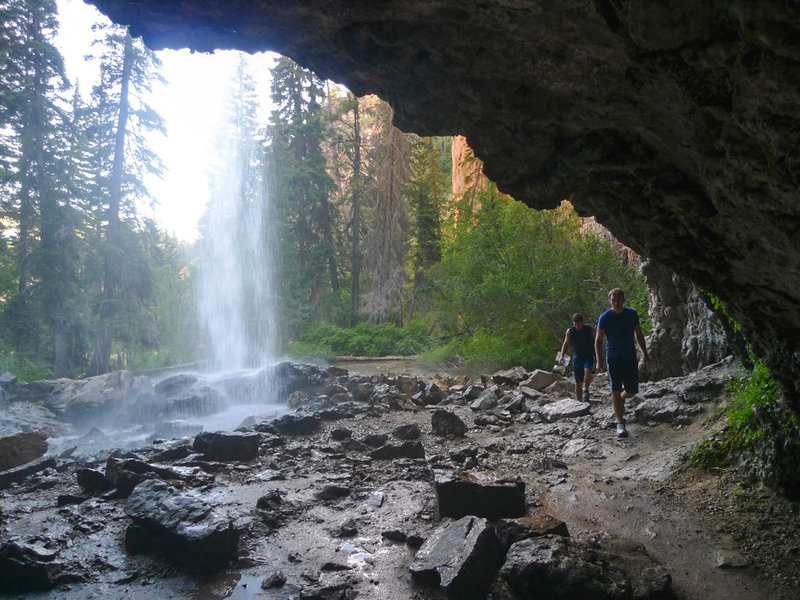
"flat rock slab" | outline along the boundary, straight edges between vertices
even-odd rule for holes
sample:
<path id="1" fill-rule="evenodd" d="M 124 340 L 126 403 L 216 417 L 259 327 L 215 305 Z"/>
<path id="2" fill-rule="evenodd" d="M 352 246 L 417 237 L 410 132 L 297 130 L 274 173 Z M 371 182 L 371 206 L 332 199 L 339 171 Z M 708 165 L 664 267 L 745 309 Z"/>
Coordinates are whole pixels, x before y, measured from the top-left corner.
<path id="1" fill-rule="evenodd" d="M 500 576 L 514 592 L 514 598 L 520 600 L 562 600 L 568 598 L 591 600 L 653 600 L 670 597 L 671 576 L 648 556 L 643 548 L 631 546 L 612 552 L 586 541 L 555 535 L 546 535 L 520 541 L 512 545 L 500 570 Z"/>
<path id="2" fill-rule="evenodd" d="M 161 480 L 153 479 L 142 482 L 135 487 L 125 506 L 125 512 L 134 522 L 126 532 L 126 549 L 133 554 L 156 549 L 182 565 L 197 571 L 224 569 L 237 556 L 238 544 L 238 533 L 231 521 L 220 516 L 212 506 L 197 496 L 179 492 Z"/>
<path id="3" fill-rule="evenodd" d="M 435 471 L 435 486 L 440 517 L 460 518 L 469 515 L 481 517 L 494 521 L 503 518 L 513 518 L 525 515 L 525 484 L 520 480 L 508 480 L 500 479 L 488 474 L 477 472 L 466 473 L 447 471 Z"/>
<path id="4" fill-rule="evenodd" d="M 551 422 L 557 421 L 562 419 L 571 418 L 587 415 L 590 411 L 590 404 L 572 399 L 565 399 L 545 405 L 536 410 L 546 421 Z"/>
<path id="5" fill-rule="evenodd" d="M 56 459 L 51 457 L 43 459 L 1 472 L 0 473 L 0 490 L 8 489 L 14 483 L 20 483 L 32 475 L 50 468 L 54 468 L 58 465 Z"/>
<path id="6" fill-rule="evenodd" d="M 494 525 L 503 548 L 507 550 L 510 546 L 519 541 L 529 538 L 552 534 L 568 537 L 569 533 L 567 525 L 564 521 L 546 513 L 536 514 L 513 519 L 502 519 Z"/>
<path id="7" fill-rule="evenodd" d="M 490 523 L 485 519 L 468 516 L 455 521 L 446 520 L 422 545 L 409 569 L 415 580 L 430 585 L 438 585 L 445 589 L 451 597 L 466 600 L 484 600 L 487 590 L 502 560 L 502 556 L 498 539 Z"/>

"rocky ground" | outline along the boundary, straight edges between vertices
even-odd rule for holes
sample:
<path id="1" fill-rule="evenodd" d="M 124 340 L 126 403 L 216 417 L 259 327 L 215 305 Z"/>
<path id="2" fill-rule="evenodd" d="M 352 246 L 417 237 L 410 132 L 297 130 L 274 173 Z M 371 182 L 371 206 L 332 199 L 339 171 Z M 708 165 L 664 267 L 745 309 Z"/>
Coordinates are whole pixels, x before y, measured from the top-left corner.
<path id="1" fill-rule="evenodd" d="M 630 438 L 617 440 L 602 375 L 594 384 L 596 403 L 575 402 L 570 381 L 550 373 L 515 370 L 473 381 L 423 381 L 412 375 L 359 377 L 334 369 L 291 366 L 285 389 L 296 412 L 269 420 L 250 419 L 236 434 L 156 441 L 132 450 L 102 451 L 87 457 L 44 457 L 0 474 L 0 592 L 24 598 L 341 598 L 390 599 L 581 597 L 591 598 L 786 599 L 799 598 L 800 506 L 776 496 L 735 469 L 705 471 L 684 467 L 680 458 L 713 427 L 726 382 L 738 373 L 732 364 L 722 363 L 687 377 L 647 383 L 628 405 Z M 190 381 L 172 379 L 173 392 Z"/>

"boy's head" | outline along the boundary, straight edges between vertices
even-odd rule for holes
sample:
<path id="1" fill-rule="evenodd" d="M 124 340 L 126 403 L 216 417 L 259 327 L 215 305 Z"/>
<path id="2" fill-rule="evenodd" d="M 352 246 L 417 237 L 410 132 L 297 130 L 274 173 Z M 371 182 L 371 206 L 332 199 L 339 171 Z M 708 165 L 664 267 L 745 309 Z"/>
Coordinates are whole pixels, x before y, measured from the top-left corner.
<path id="1" fill-rule="evenodd" d="M 625 304 L 625 296 L 623 290 L 619 288 L 615 288 L 610 291 L 608 295 L 609 301 L 614 312 L 622 312 Z"/>
<path id="2" fill-rule="evenodd" d="M 579 313 L 575 313 L 572 317 L 572 321 L 575 326 L 578 330 L 582 328 L 584 323 L 584 319 L 582 315 Z"/>

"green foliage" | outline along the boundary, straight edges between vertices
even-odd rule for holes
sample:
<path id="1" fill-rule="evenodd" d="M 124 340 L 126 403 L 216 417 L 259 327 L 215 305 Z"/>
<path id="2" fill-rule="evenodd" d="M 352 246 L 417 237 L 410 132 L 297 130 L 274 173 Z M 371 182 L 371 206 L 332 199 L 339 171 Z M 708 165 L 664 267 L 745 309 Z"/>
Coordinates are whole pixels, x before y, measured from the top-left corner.
<path id="1" fill-rule="evenodd" d="M 19 381 L 33 381 L 52 377 L 52 371 L 47 365 L 40 361 L 36 361 L 22 355 L 5 342 L 0 341 L 0 373 L 8 371 L 16 375 Z"/>
<path id="2" fill-rule="evenodd" d="M 752 371 L 747 375 L 736 379 L 729 384 L 730 400 L 723 409 L 726 420 L 724 428 L 708 437 L 686 457 L 689 463 L 700 467 L 724 466 L 739 458 L 743 453 L 754 454 L 761 452 L 764 446 L 787 447 L 800 438 L 800 417 L 795 413 L 789 413 L 783 404 L 779 386 L 764 363 L 754 359 Z"/>
<path id="3" fill-rule="evenodd" d="M 499 332 L 490 329 L 480 329 L 473 334 L 454 337 L 442 346 L 433 348 L 420 355 L 420 360 L 428 364 L 446 366 L 455 365 L 467 367 L 471 372 L 488 372 L 519 365 L 531 370 L 538 365 L 552 363 L 554 352 L 551 352 L 551 341 L 549 332 L 527 328 L 515 330 Z"/>
<path id="4" fill-rule="evenodd" d="M 443 334 L 466 333 L 464 339 L 452 342 L 467 360 L 489 361 L 494 355 L 496 362 L 492 367 L 508 366 L 513 362 L 531 368 L 550 368 L 574 312 L 581 312 L 592 326 L 602 311 L 608 308 L 607 291 L 615 287 L 623 288 L 643 317 L 647 314 L 645 285 L 637 270 L 620 263 L 607 242 L 594 235 L 581 233 L 580 220 L 571 208 L 565 205 L 552 211 L 536 211 L 516 201 L 499 195 L 494 187 L 490 187 L 478 196 L 480 207 L 466 226 L 463 222 L 456 225 L 457 233 L 451 237 L 436 272 L 436 286 L 439 293 L 437 323 Z"/>
<path id="5" fill-rule="evenodd" d="M 291 343 L 288 349 L 291 354 L 297 356 L 321 355 L 329 357 L 333 355 L 341 355 L 360 356 L 415 355 L 431 347 L 432 341 L 425 333 L 412 327 L 400 328 L 388 323 L 376 325 L 360 324 L 353 328 L 344 328 L 329 324 L 317 326 L 303 334 L 298 342 Z"/>

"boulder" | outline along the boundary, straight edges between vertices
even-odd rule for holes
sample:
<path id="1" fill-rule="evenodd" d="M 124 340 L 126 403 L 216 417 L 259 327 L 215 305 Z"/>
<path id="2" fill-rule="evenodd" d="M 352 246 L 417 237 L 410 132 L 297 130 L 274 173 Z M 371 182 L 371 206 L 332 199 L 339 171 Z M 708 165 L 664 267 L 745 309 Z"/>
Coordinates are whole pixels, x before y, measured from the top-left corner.
<path id="1" fill-rule="evenodd" d="M 271 423 L 272 427 L 280 434 L 289 436 L 308 435 L 318 430 L 320 425 L 320 419 L 309 415 L 305 416 L 285 415 L 277 419 L 274 419 Z"/>
<path id="2" fill-rule="evenodd" d="M 435 487 L 439 516 L 443 517 L 460 518 L 466 515 L 473 515 L 494 521 L 503 518 L 522 517 L 526 511 L 524 482 L 519 479 L 510 480 L 498 478 L 488 473 L 466 473 L 436 470 L 435 475 Z"/>
<path id="3" fill-rule="evenodd" d="M 7 539 L 0 544 L 0 586 L 3 594 L 21 594 L 48 590 L 63 584 L 85 580 L 82 574 L 75 572 L 69 573 L 65 564 L 55 560 L 57 554 L 53 551 L 37 545 L 24 543 L 16 539 Z"/>
<path id="4" fill-rule="evenodd" d="M 514 543 L 529 538 L 552 534 L 568 537 L 569 533 L 566 522 L 545 513 L 536 515 L 526 516 L 514 519 L 501 519 L 494 525 L 502 547 L 506 552 Z"/>
<path id="5" fill-rule="evenodd" d="M 514 598 L 521 600 L 561 600 L 565 598 L 579 598 L 589 600 L 652 600 L 670 597 L 671 577 L 663 568 L 648 557 L 642 548 L 630 548 L 625 554 L 609 552 L 590 542 L 556 535 L 546 535 L 520 541 L 512 545 L 500 570 L 500 576 L 514 592 Z"/>
<path id="6" fill-rule="evenodd" d="M 560 375 L 550 372 L 537 369 L 533 371 L 529 377 L 525 381 L 520 382 L 520 386 L 527 387 L 539 391 L 543 390 L 557 381 L 562 378 Z"/>
<path id="7" fill-rule="evenodd" d="M 431 419 L 432 433 L 437 436 L 442 437 L 462 437 L 466 435 L 467 431 L 467 427 L 463 420 L 454 413 L 450 411 L 442 409 L 437 409 L 432 412 Z"/>
<path id="8" fill-rule="evenodd" d="M 88 468 L 81 468 L 76 471 L 76 476 L 79 487 L 89 493 L 105 492 L 115 487 L 113 483 L 107 479 L 105 475 L 99 470 Z"/>
<path id="9" fill-rule="evenodd" d="M 574 399 L 568 398 L 536 408 L 536 412 L 541 415 L 543 419 L 549 422 L 557 421 L 563 419 L 572 418 L 586 415 L 590 413 L 591 404 L 584 402 L 580 402 Z"/>
<path id="10" fill-rule="evenodd" d="M 132 554 L 156 550 L 183 566 L 200 573 L 224 568 L 237 557 L 238 545 L 238 533 L 231 520 L 224 518 L 209 504 L 198 496 L 179 492 L 162 481 L 154 479 L 145 481 L 136 486 L 125 504 L 125 512 L 133 521 L 126 531 L 125 547 Z"/>
<path id="11" fill-rule="evenodd" d="M 405 424 L 396 427 L 392 432 L 392 435 L 397 438 L 403 440 L 414 440 L 419 439 L 421 432 L 419 426 L 415 424 Z"/>
<path id="12" fill-rule="evenodd" d="M 0 471 L 8 470 L 33 461 L 44 455 L 48 449 L 48 445 L 46 437 L 40 433 L 32 432 L 25 433 L 17 433 L 9 435 L 0 436 Z"/>
<path id="13" fill-rule="evenodd" d="M 493 385 L 484 390 L 470 405 L 470 408 L 475 411 L 480 411 L 492 409 L 498 405 L 499 390 L 497 386 Z"/>
<path id="14" fill-rule="evenodd" d="M 492 381 L 498 385 L 509 384 L 515 385 L 526 379 L 528 377 L 528 373 L 522 366 L 517 366 L 510 369 L 496 372 L 491 377 Z"/>
<path id="15" fill-rule="evenodd" d="M 411 395 L 415 393 L 419 390 L 419 380 L 412 372 L 403 372 L 396 377 L 396 386 L 401 392 L 407 395 Z"/>
<path id="16" fill-rule="evenodd" d="M 259 446 L 261 441 L 261 434 L 257 432 L 206 432 L 196 436 L 193 445 L 195 451 L 203 454 L 206 460 L 229 462 L 233 461 L 247 462 L 254 460 L 258 455 Z"/>
<path id="17" fill-rule="evenodd" d="M 401 444 L 386 444 L 374 450 L 369 453 L 370 457 L 374 459 L 388 459 L 409 458 L 414 459 L 421 458 L 425 458 L 425 450 L 422 444 L 418 441 L 406 441 Z"/>
<path id="18" fill-rule="evenodd" d="M 466 516 L 456 521 L 445 520 L 422 545 L 409 569 L 415 580 L 430 585 L 437 585 L 444 589 L 450 597 L 466 600 L 485 600 L 488 588 L 502 560 L 499 543 L 490 523 L 485 519 L 472 516 Z"/>

